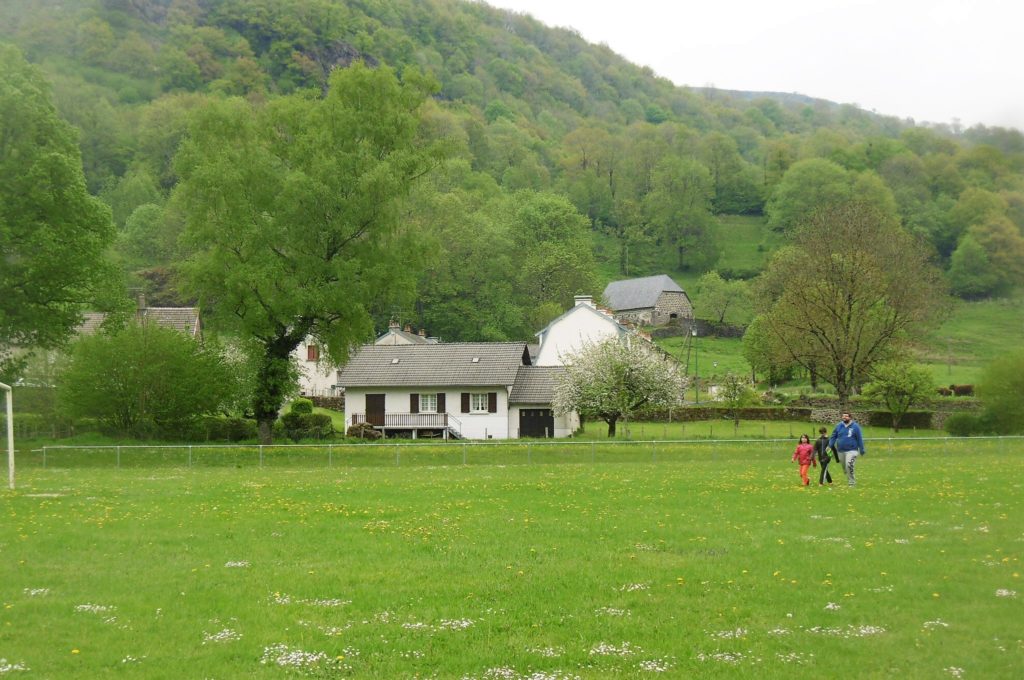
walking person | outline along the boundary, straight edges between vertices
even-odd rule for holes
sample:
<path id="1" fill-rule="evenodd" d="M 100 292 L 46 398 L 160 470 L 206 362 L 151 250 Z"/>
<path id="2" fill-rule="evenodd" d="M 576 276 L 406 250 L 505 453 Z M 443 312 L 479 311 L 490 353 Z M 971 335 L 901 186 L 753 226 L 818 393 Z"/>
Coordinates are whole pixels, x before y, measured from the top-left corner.
<path id="1" fill-rule="evenodd" d="M 856 486 L 855 469 L 855 464 L 858 457 L 866 454 L 862 432 L 860 426 L 851 416 L 849 412 L 843 411 L 841 415 L 841 420 L 835 427 L 829 439 L 829 446 L 836 450 L 838 459 L 843 465 L 849 486 Z"/>
<path id="2" fill-rule="evenodd" d="M 820 466 L 819 485 L 823 485 L 826 480 L 830 486 L 833 484 L 833 480 L 828 470 L 828 466 L 832 459 L 829 444 L 829 439 L 826 428 L 822 427 L 819 430 L 819 436 L 814 445 L 814 451 Z"/>
<path id="3" fill-rule="evenodd" d="M 800 475 L 803 486 L 808 486 L 810 481 L 808 475 L 809 468 L 816 465 L 814 457 L 814 445 L 811 445 L 808 434 L 802 434 L 792 458 L 793 461 L 798 461 L 800 466 Z"/>

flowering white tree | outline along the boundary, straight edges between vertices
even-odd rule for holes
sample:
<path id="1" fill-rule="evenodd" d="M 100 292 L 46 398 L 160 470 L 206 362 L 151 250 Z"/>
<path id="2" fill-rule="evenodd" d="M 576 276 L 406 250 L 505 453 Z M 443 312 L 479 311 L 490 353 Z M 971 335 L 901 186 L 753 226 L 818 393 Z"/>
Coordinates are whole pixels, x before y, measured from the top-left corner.
<path id="1" fill-rule="evenodd" d="M 654 409 L 671 407 L 681 403 L 687 381 L 675 359 L 659 352 L 648 342 L 635 338 L 626 344 L 614 337 L 597 343 L 587 343 L 576 353 L 566 358 L 565 371 L 555 391 L 554 408 L 557 413 L 564 414 L 575 411 L 585 418 L 600 418 L 608 424 L 608 437 L 615 437 L 617 420 L 630 417 L 642 408 Z"/>

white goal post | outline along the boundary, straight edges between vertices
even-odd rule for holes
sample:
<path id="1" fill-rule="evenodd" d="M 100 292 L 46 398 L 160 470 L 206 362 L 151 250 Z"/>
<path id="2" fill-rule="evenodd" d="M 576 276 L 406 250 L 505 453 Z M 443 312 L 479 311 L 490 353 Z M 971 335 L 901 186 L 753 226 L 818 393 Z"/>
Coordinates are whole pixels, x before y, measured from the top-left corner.
<path id="1" fill-rule="evenodd" d="M 9 483 L 9 487 L 12 491 L 15 487 L 14 439 L 13 420 L 13 403 L 12 388 L 4 383 L 0 383 L 0 389 L 3 389 L 5 393 L 8 459 Z"/>

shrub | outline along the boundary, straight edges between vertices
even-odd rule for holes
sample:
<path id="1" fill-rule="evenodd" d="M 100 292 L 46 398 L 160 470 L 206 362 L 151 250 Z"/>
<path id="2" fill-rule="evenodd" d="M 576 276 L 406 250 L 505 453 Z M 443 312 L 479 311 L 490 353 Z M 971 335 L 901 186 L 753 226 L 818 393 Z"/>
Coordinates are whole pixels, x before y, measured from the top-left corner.
<path id="1" fill-rule="evenodd" d="M 382 437 L 382 433 L 374 428 L 370 423 L 360 423 L 355 425 L 350 426 L 346 432 L 346 436 L 354 438 L 358 438 L 370 440 L 380 439 Z"/>
<path id="2" fill-rule="evenodd" d="M 984 371 L 978 386 L 978 393 L 984 407 L 984 418 L 991 426 L 991 431 L 998 434 L 1024 434 L 1024 351 L 1018 350 L 1002 356 L 994 361 Z"/>
<path id="3" fill-rule="evenodd" d="M 166 432 L 179 437 L 200 416 L 219 412 L 232 401 L 237 385 L 235 373 L 224 352 L 214 344 L 199 342 L 177 331 L 153 325 L 141 325 L 133 323 L 112 335 L 84 336 L 76 341 L 58 389 L 59 400 L 70 416 L 77 418 L 96 418 L 110 432 L 146 437 Z"/>
<path id="4" fill-rule="evenodd" d="M 312 400 L 304 398 L 297 398 L 291 403 L 290 410 L 290 414 L 312 414 L 314 405 Z"/>
<path id="5" fill-rule="evenodd" d="M 944 428 L 950 435 L 958 437 L 965 437 L 984 433 L 985 425 L 982 418 L 973 413 L 963 412 L 958 412 L 950 415 L 945 421 Z"/>
<path id="6" fill-rule="evenodd" d="M 333 435 L 333 422 L 329 415 L 324 414 L 302 413 L 291 412 L 284 415 L 280 419 L 286 436 L 295 441 L 312 438 L 319 439 L 328 438 Z"/>

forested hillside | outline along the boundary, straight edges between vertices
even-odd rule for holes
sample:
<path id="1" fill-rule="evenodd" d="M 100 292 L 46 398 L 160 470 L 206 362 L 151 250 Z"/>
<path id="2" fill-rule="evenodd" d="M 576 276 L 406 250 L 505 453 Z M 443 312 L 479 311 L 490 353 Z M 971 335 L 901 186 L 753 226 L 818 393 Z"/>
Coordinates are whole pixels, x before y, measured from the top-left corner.
<path id="1" fill-rule="evenodd" d="M 419 83 L 432 94 L 420 110 L 419 148 L 444 147 L 432 172 L 425 173 L 400 203 L 405 237 L 396 243 L 410 280 L 374 300 L 369 310 L 379 326 L 394 316 L 449 340 L 528 339 L 581 291 L 599 294 L 611 270 L 623 277 L 665 272 L 693 276 L 717 269 L 731 215 L 762 215 L 780 240 L 815 207 L 830 200 L 857 197 L 893 214 L 935 255 L 954 294 L 969 300 L 1007 295 L 1024 283 L 1024 136 L 1013 130 L 929 128 L 816 99 L 681 88 L 564 29 L 547 28 L 532 18 L 459 0 L 10 0 L 0 4 L 0 41 L 14 44 L 49 80 L 57 110 L 77 128 L 88 188 L 110 206 L 119 235 L 112 254 L 125 273 L 127 287 L 146 287 L 153 304 L 177 302 L 190 295 L 176 286 L 178 266 L 195 246 L 180 238 L 187 221 L 179 146 L 193 116 L 233 97 L 259 109 L 287 95 L 324 96 L 331 71 L 359 62 L 392 67 L 405 83 Z M 731 267 L 726 277 L 751 277 L 758 272 Z M 208 304 L 213 327 L 225 310 Z"/>

